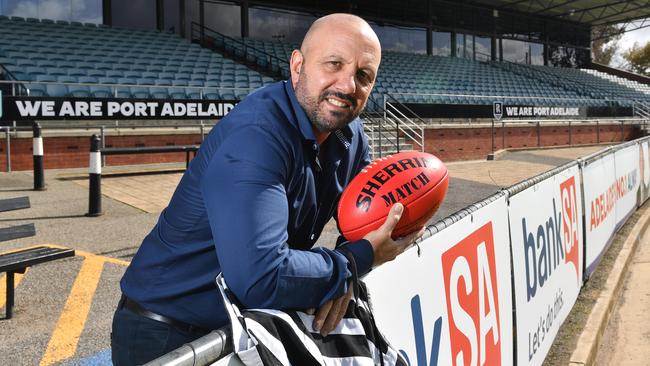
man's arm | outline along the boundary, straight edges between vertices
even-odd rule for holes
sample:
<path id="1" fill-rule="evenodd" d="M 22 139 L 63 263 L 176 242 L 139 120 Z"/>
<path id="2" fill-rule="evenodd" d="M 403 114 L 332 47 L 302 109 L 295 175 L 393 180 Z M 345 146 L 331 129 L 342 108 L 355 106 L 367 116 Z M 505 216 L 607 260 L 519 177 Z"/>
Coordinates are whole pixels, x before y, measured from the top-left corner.
<path id="1" fill-rule="evenodd" d="M 289 248 L 287 229 L 289 212 L 288 201 L 284 185 L 290 172 L 291 156 L 288 148 L 269 131 L 262 127 L 254 126 L 237 131 L 223 142 L 207 167 L 201 189 L 214 239 L 217 253 L 225 279 L 239 300 L 247 307 L 289 309 L 317 307 L 344 294 L 347 290 L 346 280 L 350 275 L 345 256 L 341 253 L 323 248 L 316 248 L 310 251 L 293 250 Z"/>

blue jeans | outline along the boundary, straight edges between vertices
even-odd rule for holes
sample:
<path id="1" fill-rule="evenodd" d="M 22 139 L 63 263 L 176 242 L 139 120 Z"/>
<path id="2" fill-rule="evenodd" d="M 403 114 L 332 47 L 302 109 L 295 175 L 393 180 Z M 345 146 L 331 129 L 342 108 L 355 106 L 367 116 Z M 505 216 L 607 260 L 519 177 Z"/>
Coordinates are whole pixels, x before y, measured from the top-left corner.
<path id="1" fill-rule="evenodd" d="M 196 331 L 191 333 L 182 331 L 171 325 L 144 317 L 124 308 L 119 308 L 114 314 L 111 337 L 112 359 L 113 364 L 117 366 L 140 365 L 148 362 L 166 354 L 188 343 L 201 337 L 207 333 Z"/>

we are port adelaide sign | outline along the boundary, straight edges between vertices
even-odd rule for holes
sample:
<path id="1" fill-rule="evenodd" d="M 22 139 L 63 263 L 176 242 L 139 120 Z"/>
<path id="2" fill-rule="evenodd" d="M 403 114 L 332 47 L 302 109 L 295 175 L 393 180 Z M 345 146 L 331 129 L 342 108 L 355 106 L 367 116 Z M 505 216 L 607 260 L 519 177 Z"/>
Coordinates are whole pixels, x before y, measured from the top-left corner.
<path id="1" fill-rule="evenodd" d="M 510 231 L 513 261 L 513 279 L 515 296 L 517 347 L 517 365 L 541 365 L 562 323 L 569 313 L 577 298 L 582 282 L 583 241 L 581 196 L 579 167 L 577 165 L 566 169 L 510 197 L 509 202 Z M 535 209 L 531 210 L 531 202 L 537 202 Z"/>
<path id="2" fill-rule="evenodd" d="M 407 360 L 410 365 L 512 365 L 513 351 L 512 332 L 511 274 L 506 200 L 504 195 L 419 244 L 419 249 L 412 247 L 393 261 L 376 268 L 365 279 L 372 302 L 376 322 L 380 330 Z"/>
<path id="3" fill-rule="evenodd" d="M 135 120 L 214 119 L 219 119 L 232 110 L 238 101 L 232 100 L 215 100 L 129 99 L 83 98 L 18 97 L 3 97 L 0 106 L 0 120 L 11 121 L 56 120 Z"/>

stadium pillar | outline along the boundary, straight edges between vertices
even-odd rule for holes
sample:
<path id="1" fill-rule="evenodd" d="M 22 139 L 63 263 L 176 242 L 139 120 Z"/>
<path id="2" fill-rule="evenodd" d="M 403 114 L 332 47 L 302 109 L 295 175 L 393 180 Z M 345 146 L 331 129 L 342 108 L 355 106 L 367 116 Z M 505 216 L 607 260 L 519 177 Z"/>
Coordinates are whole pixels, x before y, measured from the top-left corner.
<path id="1" fill-rule="evenodd" d="M 34 190 L 45 190 L 44 177 L 43 148 L 43 144 L 41 131 L 41 127 L 39 123 L 34 123 L 33 128 L 33 158 Z"/>
<path id="2" fill-rule="evenodd" d="M 186 32 L 186 26 L 187 22 L 186 21 L 185 4 L 185 0 L 179 0 L 179 12 L 180 30 L 180 34 L 181 38 L 185 38 Z"/>
<path id="3" fill-rule="evenodd" d="M 110 26 L 112 26 L 112 7 L 111 0 L 103 0 L 102 5 L 103 24 Z"/>
<path id="4" fill-rule="evenodd" d="M 164 31 L 164 4 L 163 0 L 156 0 L 155 6 L 156 16 L 156 26 L 158 31 Z"/>
<path id="5" fill-rule="evenodd" d="M 11 144 L 10 127 L 6 125 L 5 129 L 6 153 L 6 172 L 10 173 L 12 171 L 11 166 Z"/>
<path id="6" fill-rule="evenodd" d="M 497 38 L 494 36 L 492 36 L 491 39 L 491 61 L 497 61 Z"/>
<path id="7" fill-rule="evenodd" d="M 199 10 L 200 30 L 200 40 L 202 45 L 204 40 L 205 39 L 204 34 L 205 21 L 204 8 L 205 3 L 204 0 L 199 0 Z"/>
<path id="8" fill-rule="evenodd" d="M 456 43 L 457 35 L 455 31 L 451 32 L 450 49 L 451 47 L 451 57 L 456 57 L 457 55 L 456 49 L 457 51 Z"/>
<path id="9" fill-rule="evenodd" d="M 503 45 L 502 38 L 499 38 L 498 42 L 499 46 L 499 61 L 503 62 Z"/>
<path id="10" fill-rule="evenodd" d="M 548 54 L 549 52 L 548 45 L 549 44 L 545 43 L 543 45 L 543 60 L 544 66 L 548 66 L 549 55 Z"/>
<path id="11" fill-rule="evenodd" d="M 432 41 L 433 43 L 432 36 L 433 29 L 432 16 L 432 3 L 431 1 L 427 1 L 427 16 L 426 39 L 426 44 L 427 55 L 432 55 Z"/>
<path id="12" fill-rule="evenodd" d="M 93 134 L 90 141 L 89 177 L 89 209 L 87 215 L 85 216 L 94 217 L 102 215 L 101 198 L 101 155 L 100 140 L 97 135 Z"/>
<path id="13" fill-rule="evenodd" d="M 249 37 L 249 19 L 248 21 L 249 16 L 248 15 L 249 5 L 247 0 L 243 0 L 241 4 L 241 36 L 244 37 Z"/>

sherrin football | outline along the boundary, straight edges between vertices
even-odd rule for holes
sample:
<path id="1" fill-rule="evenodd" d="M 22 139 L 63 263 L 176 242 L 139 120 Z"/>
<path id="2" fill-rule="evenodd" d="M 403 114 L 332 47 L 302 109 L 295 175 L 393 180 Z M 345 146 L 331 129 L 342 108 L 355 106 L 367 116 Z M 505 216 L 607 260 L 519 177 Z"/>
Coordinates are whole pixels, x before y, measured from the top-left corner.
<path id="1" fill-rule="evenodd" d="M 347 240 L 352 241 L 362 239 L 366 234 L 379 228 L 384 222 L 392 206 L 400 201 L 404 206 L 404 211 L 400 220 L 391 235 L 394 239 L 409 234 L 427 223 L 440 206 L 445 196 L 448 186 L 448 172 L 446 166 L 435 156 L 427 153 L 410 151 L 394 154 L 374 161 L 363 169 L 350 183 L 343 192 L 338 205 L 338 223 L 340 231 Z"/>

